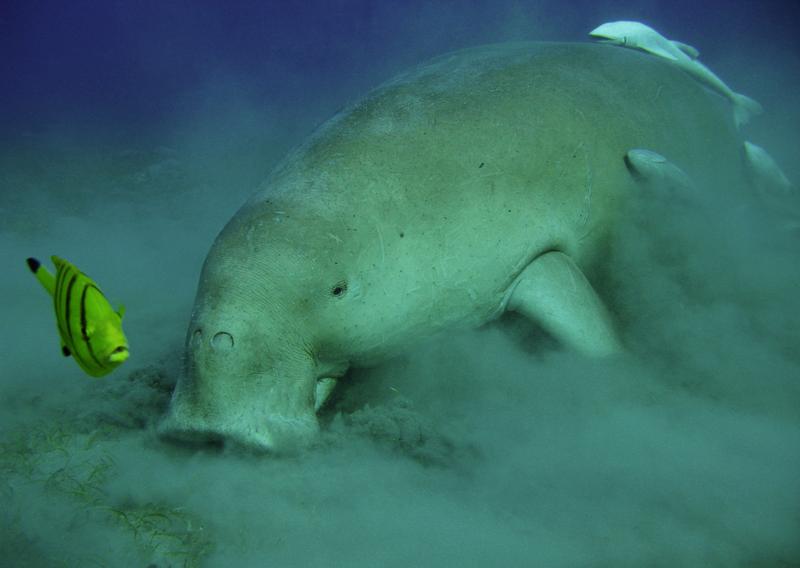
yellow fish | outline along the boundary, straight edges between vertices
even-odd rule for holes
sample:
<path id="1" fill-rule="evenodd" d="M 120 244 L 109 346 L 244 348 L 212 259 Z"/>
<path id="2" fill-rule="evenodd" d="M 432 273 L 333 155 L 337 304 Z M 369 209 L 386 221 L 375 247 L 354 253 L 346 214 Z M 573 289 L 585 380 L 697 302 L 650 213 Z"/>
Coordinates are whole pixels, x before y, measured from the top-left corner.
<path id="1" fill-rule="evenodd" d="M 55 277 L 34 258 L 27 258 L 27 265 L 42 285 L 53 298 L 57 325 L 61 340 L 62 353 L 66 356 L 72 356 L 81 368 L 90 376 L 101 377 L 111 372 L 129 357 L 128 343 L 123 331 L 121 321 L 124 314 L 124 307 L 114 310 L 95 282 L 66 260 L 53 255 L 52 260 L 56 268 Z"/>

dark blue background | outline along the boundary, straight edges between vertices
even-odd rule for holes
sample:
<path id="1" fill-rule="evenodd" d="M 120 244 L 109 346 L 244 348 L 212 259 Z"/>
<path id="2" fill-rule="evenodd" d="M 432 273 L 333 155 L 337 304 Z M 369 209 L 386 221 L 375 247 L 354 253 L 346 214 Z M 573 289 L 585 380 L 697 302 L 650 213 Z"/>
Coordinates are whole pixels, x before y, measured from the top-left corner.
<path id="1" fill-rule="evenodd" d="M 0 10 L 0 74 L 2 78 L 0 127 L 6 136 L 60 125 L 76 129 L 85 124 L 106 125 L 127 132 L 155 127 L 180 111 L 188 96 L 212 82 L 240 82 L 256 100 L 297 107 L 326 93 L 344 98 L 407 65 L 449 49 L 507 39 L 584 40 L 591 27 L 615 19 L 642 19 L 671 37 L 689 40 L 700 48 L 706 61 L 727 43 L 754 42 L 777 43 L 797 52 L 800 45 L 797 32 L 799 1 L 636 1 L 500 2 L 496 0 L 420 2 L 395 0 L 272 2 L 239 1 L 227 2 L 168 0 L 159 2 L 45 1 L 4 1 Z M 508 23 L 521 14 L 535 17 L 539 26 L 526 37 L 508 37 Z"/>

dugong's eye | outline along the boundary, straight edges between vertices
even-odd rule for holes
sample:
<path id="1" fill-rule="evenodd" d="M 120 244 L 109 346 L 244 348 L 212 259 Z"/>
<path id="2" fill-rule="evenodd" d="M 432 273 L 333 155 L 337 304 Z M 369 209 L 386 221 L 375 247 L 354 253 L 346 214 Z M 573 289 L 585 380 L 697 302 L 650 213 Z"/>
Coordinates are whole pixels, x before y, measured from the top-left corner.
<path id="1" fill-rule="evenodd" d="M 217 332 L 213 337 L 211 341 L 211 345 L 214 350 L 224 351 L 230 349 L 234 346 L 234 340 L 232 335 L 226 332 Z"/>
<path id="2" fill-rule="evenodd" d="M 340 281 L 333 286 L 331 290 L 331 295 L 338 298 L 342 297 L 346 294 L 347 290 L 347 281 Z"/>

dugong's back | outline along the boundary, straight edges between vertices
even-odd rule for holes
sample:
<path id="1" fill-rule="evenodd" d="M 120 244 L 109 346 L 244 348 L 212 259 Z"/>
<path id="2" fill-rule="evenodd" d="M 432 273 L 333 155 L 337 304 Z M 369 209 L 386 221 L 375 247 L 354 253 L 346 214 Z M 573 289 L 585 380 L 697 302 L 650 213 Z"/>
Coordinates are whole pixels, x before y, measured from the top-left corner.
<path id="1" fill-rule="evenodd" d="M 363 279 L 400 294 L 441 285 L 453 290 L 447 301 L 469 303 L 476 293 L 486 303 L 470 306 L 476 322 L 485 320 L 497 307 L 500 296 L 522 266 L 544 250 L 563 250 L 587 271 L 600 257 L 620 201 L 633 189 L 623 158 L 631 148 L 645 148 L 664 155 L 700 183 L 712 177 L 730 189 L 743 178 L 739 161 L 740 144 L 726 102 L 667 61 L 638 52 L 597 44 L 519 43 L 474 48 L 445 55 L 393 79 L 335 117 L 282 164 L 239 215 L 245 220 L 295 208 L 331 223 L 325 229 L 337 242 L 337 254 L 374 259 L 375 275 Z M 408 282 L 408 273 L 435 273 L 430 279 Z M 321 241 L 317 255 L 328 256 L 331 242 Z M 725 171 L 713 171 L 717 164 L 730 165 Z M 455 306 L 446 307 L 447 314 L 461 311 Z"/>

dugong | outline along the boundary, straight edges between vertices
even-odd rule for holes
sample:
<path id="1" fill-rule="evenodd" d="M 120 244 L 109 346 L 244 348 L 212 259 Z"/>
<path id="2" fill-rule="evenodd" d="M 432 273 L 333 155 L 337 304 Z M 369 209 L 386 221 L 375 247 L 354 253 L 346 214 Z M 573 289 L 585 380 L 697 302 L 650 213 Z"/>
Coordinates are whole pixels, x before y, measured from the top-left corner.
<path id="1" fill-rule="evenodd" d="M 514 310 L 542 326 L 566 347 L 594 357 L 617 353 L 621 343 L 599 289 L 614 227 L 620 222 L 624 202 L 642 190 L 624 163 L 630 149 L 644 148 L 671 159 L 696 182 L 713 179 L 726 188 L 726 200 L 744 177 L 738 133 L 724 102 L 666 60 L 606 45 L 528 42 L 478 47 L 444 55 L 390 80 L 332 118 L 281 163 L 219 233 L 205 260 L 187 333 L 185 366 L 159 430 L 168 437 L 198 441 L 229 440 L 251 447 L 279 452 L 312 442 L 319 428 L 315 410 L 349 368 L 371 366 L 434 334 L 453 328 L 475 328 Z"/>

